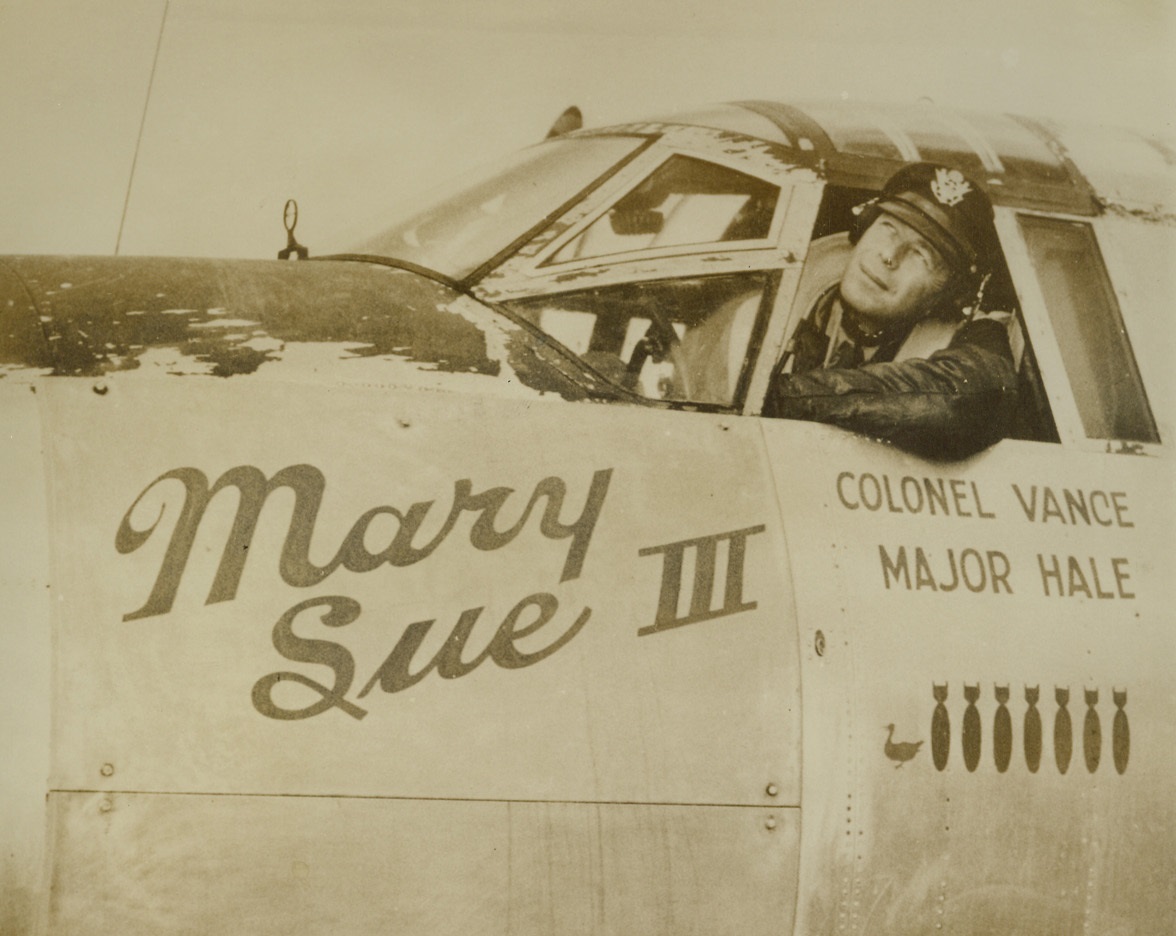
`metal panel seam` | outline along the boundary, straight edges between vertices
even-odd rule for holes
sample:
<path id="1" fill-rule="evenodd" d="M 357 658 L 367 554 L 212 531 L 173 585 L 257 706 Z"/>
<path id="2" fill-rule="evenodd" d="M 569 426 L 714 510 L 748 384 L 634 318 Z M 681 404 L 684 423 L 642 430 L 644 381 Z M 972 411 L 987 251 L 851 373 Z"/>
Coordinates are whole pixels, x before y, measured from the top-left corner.
<path id="1" fill-rule="evenodd" d="M 791 607 L 792 618 L 795 622 L 797 664 L 796 673 L 800 711 L 797 720 L 799 733 L 797 759 L 799 775 L 796 789 L 797 829 L 798 852 L 794 867 L 795 877 L 792 886 L 794 897 L 793 916 L 793 933 L 799 917 L 801 872 L 804 859 L 803 848 L 803 795 L 805 775 L 804 752 L 804 680 L 802 659 L 801 625 L 792 575 L 791 554 L 786 523 L 776 474 L 768 454 L 768 446 L 764 426 L 764 417 L 756 417 L 762 458 L 768 475 L 779 521 L 780 535 L 784 553 L 787 581 L 789 589 L 786 605 Z"/>
<path id="2" fill-rule="evenodd" d="M 277 799 L 296 799 L 425 802 L 507 804 L 668 807 L 673 808 L 718 808 L 760 810 L 764 808 L 763 803 L 739 803 L 664 801 L 501 798 L 355 794 L 276 793 L 238 792 L 92 789 L 55 789 L 47 791 L 52 795 L 153 796 Z M 773 803 L 772 809 L 800 809 L 799 804 Z"/>

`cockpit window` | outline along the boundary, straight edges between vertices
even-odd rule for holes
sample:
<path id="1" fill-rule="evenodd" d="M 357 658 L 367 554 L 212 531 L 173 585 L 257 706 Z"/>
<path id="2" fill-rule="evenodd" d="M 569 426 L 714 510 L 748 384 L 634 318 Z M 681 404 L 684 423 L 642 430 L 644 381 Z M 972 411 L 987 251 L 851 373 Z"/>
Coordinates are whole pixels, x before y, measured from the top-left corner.
<path id="1" fill-rule="evenodd" d="M 405 218 L 359 247 L 357 252 L 412 262 L 461 280 L 536 226 L 561 212 L 566 204 L 633 155 L 648 140 L 634 135 L 551 140 L 512 155 L 510 159 L 459 180 L 455 188 L 432 196 L 425 207 L 409 211 Z"/>
<path id="2" fill-rule="evenodd" d="M 553 337 L 608 379 L 648 398 L 729 407 L 738 404 L 748 378 L 749 349 L 758 342 L 775 278 L 765 270 L 727 275 L 693 277 L 647 282 L 627 283 L 509 301 L 505 305 Z"/>
<path id="3" fill-rule="evenodd" d="M 1158 433 L 1114 292 L 1092 230 L 1088 224 L 1029 215 L 1017 216 L 1057 340 L 1085 434 L 1090 439 L 1109 439 L 1159 443 Z"/>
<path id="4" fill-rule="evenodd" d="M 543 265 L 551 265 L 638 251 L 698 244 L 713 244 L 767 239 L 780 193 L 779 187 L 752 176 L 711 162 L 675 154 L 601 216 L 561 246 Z"/>

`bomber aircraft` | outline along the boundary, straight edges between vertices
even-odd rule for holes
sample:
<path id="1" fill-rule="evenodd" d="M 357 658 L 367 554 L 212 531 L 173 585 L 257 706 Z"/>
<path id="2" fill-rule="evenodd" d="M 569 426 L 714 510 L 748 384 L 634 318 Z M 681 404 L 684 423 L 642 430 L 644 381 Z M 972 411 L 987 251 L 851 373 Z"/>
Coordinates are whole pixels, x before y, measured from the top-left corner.
<path id="1" fill-rule="evenodd" d="M 563 119 L 550 138 L 443 193 L 351 251 L 290 261 L 26 256 L 0 258 L 0 417 L 5 510 L 27 533 L 5 551 L 5 630 L 52 655 L 46 776 L 27 775 L 5 810 L 42 839 L 6 841 L 3 888 L 16 932 L 67 934 L 309 933 L 704 934 L 1162 934 L 1176 920 L 1176 733 L 1172 335 L 1176 241 L 1176 152 L 1155 138 L 937 108 L 749 101 L 597 130 Z M 1014 432 L 970 457 L 934 457 L 828 425 L 760 416 L 773 373 L 811 304 L 845 269 L 854 214 L 899 167 L 924 160 L 956 167 L 987 189 L 1004 258 L 988 296 L 1006 310 L 1021 392 Z"/>

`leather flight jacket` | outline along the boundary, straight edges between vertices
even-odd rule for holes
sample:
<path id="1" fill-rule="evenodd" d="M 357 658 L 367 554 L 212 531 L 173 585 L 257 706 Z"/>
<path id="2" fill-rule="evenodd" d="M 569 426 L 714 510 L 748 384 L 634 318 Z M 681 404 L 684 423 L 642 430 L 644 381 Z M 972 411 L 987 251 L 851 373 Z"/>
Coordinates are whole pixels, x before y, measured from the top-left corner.
<path id="1" fill-rule="evenodd" d="M 893 361 L 913 327 L 892 330 L 872 339 L 853 323 L 852 311 L 843 309 L 835 287 L 822 296 L 798 326 L 772 376 L 763 411 L 765 416 L 810 420 L 831 424 L 893 443 L 900 448 L 929 458 L 960 459 L 980 451 L 1007 435 L 1012 428 L 1018 395 L 1017 376 L 1006 323 L 995 317 L 977 316 L 960 323 L 947 346 L 923 358 Z M 854 362 L 849 366 L 837 366 L 839 359 Z"/>

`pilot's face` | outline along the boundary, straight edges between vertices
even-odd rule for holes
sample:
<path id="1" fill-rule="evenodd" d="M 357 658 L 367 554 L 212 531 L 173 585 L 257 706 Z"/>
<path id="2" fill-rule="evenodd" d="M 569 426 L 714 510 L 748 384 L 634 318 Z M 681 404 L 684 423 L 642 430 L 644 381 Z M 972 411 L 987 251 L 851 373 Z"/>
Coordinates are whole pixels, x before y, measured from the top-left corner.
<path id="1" fill-rule="evenodd" d="M 883 211 L 862 235 L 855 248 L 841 282 L 841 297 L 865 317 L 881 325 L 922 318 L 933 309 L 935 299 L 950 279 L 951 270 L 937 249 L 913 228 Z"/>

